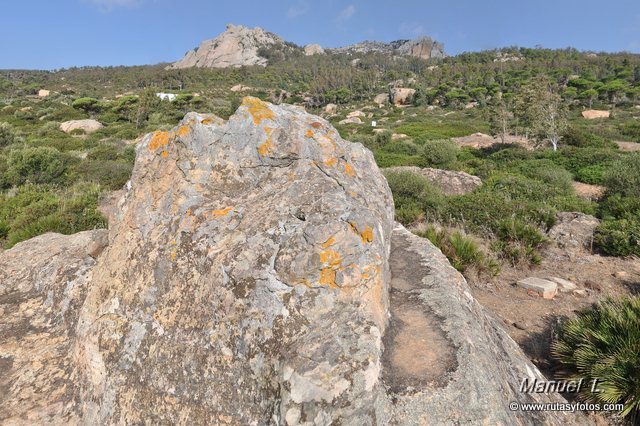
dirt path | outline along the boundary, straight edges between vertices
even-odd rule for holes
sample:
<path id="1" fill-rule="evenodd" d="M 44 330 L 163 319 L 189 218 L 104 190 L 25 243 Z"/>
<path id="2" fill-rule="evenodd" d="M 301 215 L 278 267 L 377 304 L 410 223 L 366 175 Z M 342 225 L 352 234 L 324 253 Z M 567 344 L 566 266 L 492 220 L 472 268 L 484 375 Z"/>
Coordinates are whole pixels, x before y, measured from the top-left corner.
<path id="1" fill-rule="evenodd" d="M 445 375 L 456 367 L 455 349 L 441 328 L 439 319 L 418 296 L 423 287 L 422 278 L 429 274 L 429 269 L 421 264 L 419 256 L 415 253 L 406 249 L 406 242 L 400 238 L 393 237 L 390 257 L 391 275 L 390 304 L 391 318 L 390 325 L 384 339 L 385 351 L 383 361 L 383 379 L 392 392 L 401 393 L 428 387 L 440 387 L 446 384 Z"/>

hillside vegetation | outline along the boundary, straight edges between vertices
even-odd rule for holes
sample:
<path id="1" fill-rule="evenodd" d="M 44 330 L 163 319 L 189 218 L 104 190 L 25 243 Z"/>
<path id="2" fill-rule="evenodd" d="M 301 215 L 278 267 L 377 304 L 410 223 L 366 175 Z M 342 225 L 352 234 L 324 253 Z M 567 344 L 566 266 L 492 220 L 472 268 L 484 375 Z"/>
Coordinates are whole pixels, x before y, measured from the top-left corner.
<path id="1" fill-rule="evenodd" d="M 408 189 L 389 181 L 396 195 L 397 218 L 406 224 L 428 221 L 460 229 L 490 242 L 490 256 L 513 263 L 538 261 L 538 251 L 545 243 L 544 233 L 553 225 L 556 211 L 579 211 L 600 216 L 604 220 L 594 239 L 602 253 L 617 255 L 639 254 L 638 154 L 622 152 L 613 141 L 640 142 L 640 56 L 628 54 L 592 54 L 571 50 L 509 48 L 463 55 L 432 61 L 373 53 L 358 55 L 337 54 L 305 56 L 293 48 L 288 56 L 262 50 L 270 66 L 233 69 L 195 69 L 165 70 L 165 64 L 138 67 L 78 68 L 54 71 L 0 71 L 0 238 L 6 247 L 45 231 L 70 232 L 106 225 L 94 208 L 102 192 L 123 187 L 131 172 L 134 156 L 134 140 L 146 132 L 173 127 L 188 111 L 212 112 L 226 118 L 237 108 L 243 95 L 249 94 L 273 102 L 298 103 L 311 111 L 328 117 L 346 139 L 361 142 L 373 150 L 379 166 L 415 165 L 465 171 L 483 178 L 484 185 L 467 195 L 447 196 L 421 182 Z M 506 144 L 483 148 L 459 147 L 450 139 L 477 133 L 528 136 L 533 146 Z M 554 102 L 566 123 L 556 129 L 558 151 L 550 148 L 548 131 L 534 121 L 539 112 L 530 107 L 537 102 L 542 107 Z M 403 108 L 371 103 L 375 95 L 388 92 L 388 84 L 412 88 L 416 91 L 411 103 Z M 94 118 L 106 126 L 88 136 L 77 130 L 68 135 L 58 129 L 61 121 Z M 586 200 L 574 193 L 573 181 L 606 186 L 606 191 L 601 199 Z M 579 114 L 586 108 L 611 110 L 609 119 L 585 120 Z M 366 112 L 365 124 L 339 124 L 348 112 L 360 109 Z M 325 115 L 322 108 L 330 102 L 339 105 L 337 114 Z M 178 94 L 174 102 L 159 100 L 157 91 Z M 52 92 L 48 97 L 36 96 L 41 88 Z M 379 122 L 375 133 L 368 120 Z"/>

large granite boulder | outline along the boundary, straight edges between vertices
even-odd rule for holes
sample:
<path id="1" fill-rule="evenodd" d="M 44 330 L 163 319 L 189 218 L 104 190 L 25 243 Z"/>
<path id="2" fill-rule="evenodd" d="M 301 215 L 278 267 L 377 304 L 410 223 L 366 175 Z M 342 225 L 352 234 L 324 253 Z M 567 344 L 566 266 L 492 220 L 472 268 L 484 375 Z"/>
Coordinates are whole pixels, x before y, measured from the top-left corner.
<path id="1" fill-rule="evenodd" d="M 289 105 L 273 106 L 250 96 L 227 122 L 208 115 L 190 114 L 173 131 L 148 134 L 138 145 L 133 175 L 120 200 L 110 200 L 108 245 L 105 231 L 91 231 L 71 236 L 47 235 L 32 239 L 0 254 L 0 421 L 4 424 L 252 424 L 322 425 L 417 424 L 585 424 L 583 416 L 548 412 L 509 411 L 509 402 L 562 402 L 560 396 L 518 393 L 521 380 L 542 378 L 513 341 L 472 297 L 464 280 L 433 245 L 394 226 L 391 193 L 370 152 L 361 145 L 344 142 L 328 122 Z"/>
<path id="2" fill-rule="evenodd" d="M 392 104 L 397 106 L 408 105 L 412 104 L 415 96 L 416 90 L 411 88 L 392 87 L 389 91 L 389 99 Z"/>
<path id="3" fill-rule="evenodd" d="M 80 120 L 72 120 L 61 123 L 59 127 L 61 131 L 66 133 L 70 133 L 75 130 L 81 130 L 87 134 L 92 133 L 103 128 L 104 127 L 101 123 L 96 120 L 92 119 L 84 119 Z"/>

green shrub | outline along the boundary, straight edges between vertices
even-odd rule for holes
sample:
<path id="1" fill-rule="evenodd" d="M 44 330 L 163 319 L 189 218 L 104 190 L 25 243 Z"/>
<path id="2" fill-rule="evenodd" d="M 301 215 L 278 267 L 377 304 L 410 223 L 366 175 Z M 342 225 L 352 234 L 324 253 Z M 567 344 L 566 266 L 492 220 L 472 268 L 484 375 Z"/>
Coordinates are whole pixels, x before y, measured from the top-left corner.
<path id="1" fill-rule="evenodd" d="M 619 194 L 623 196 L 636 197 L 640 197 L 640 153 L 632 153 L 614 162 L 608 170 L 604 179 L 608 194 Z"/>
<path id="2" fill-rule="evenodd" d="M 565 369 L 562 375 L 566 378 L 578 380 L 583 379 L 590 384 L 597 379 L 599 392 L 591 392 L 591 386 L 584 386 L 579 396 L 590 403 L 624 403 L 623 416 L 637 416 L 640 411 L 640 330 L 640 297 L 616 299 L 608 299 L 578 313 L 577 317 L 565 321 L 559 326 L 557 336 L 552 345 L 552 354 Z"/>
<path id="3" fill-rule="evenodd" d="M 376 150 L 374 153 L 374 157 L 378 166 L 381 168 L 384 168 L 400 166 L 418 166 L 422 164 L 422 160 L 420 156 L 416 155 L 414 156 L 404 155 L 406 154 L 391 153 L 380 150 Z"/>
<path id="4" fill-rule="evenodd" d="M 494 277 L 499 271 L 499 267 L 496 261 L 486 257 L 475 241 L 458 230 L 451 232 L 445 229 L 438 230 L 433 226 L 429 226 L 422 232 L 419 235 L 430 240 L 435 246 L 439 248 L 457 270 L 464 274 L 472 268 L 480 274 L 487 274 Z"/>
<path id="5" fill-rule="evenodd" d="M 70 188 L 62 190 L 46 185 L 27 185 L 20 187 L 10 194 L 0 195 L 0 240 L 4 240 L 5 247 L 9 248 L 22 241 L 47 232 L 57 232 L 65 234 L 69 234 L 85 230 L 106 227 L 106 222 L 97 209 L 97 202 L 100 191 L 100 186 L 88 184 L 77 184 Z"/>
<path id="6" fill-rule="evenodd" d="M 393 195 L 396 209 L 396 217 L 402 223 L 409 224 L 425 217 L 435 219 L 444 201 L 444 196 L 441 190 L 430 183 L 426 178 L 411 172 L 395 171 L 386 171 L 385 175 Z"/>
<path id="7" fill-rule="evenodd" d="M 441 169 L 451 167 L 455 162 L 457 158 L 458 149 L 457 145 L 450 140 L 428 140 L 423 143 L 421 155 L 422 157 L 424 166 L 428 167 L 441 168 Z"/>
<path id="8" fill-rule="evenodd" d="M 594 134 L 582 129 L 573 126 L 568 128 L 563 136 L 563 140 L 565 144 L 572 146 L 584 148 L 584 147 L 605 148 L 612 148 L 615 144 L 600 136 Z"/>
<path id="9" fill-rule="evenodd" d="M 8 157 L 7 166 L 7 180 L 13 185 L 20 185 L 26 182 L 37 183 L 62 183 L 65 179 L 64 175 L 67 168 L 68 157 L 51 147 L 30 147 L 28 148 L 11 150 Z"/>
<path id="10" fill-rule="evenodd" d="M 577 181 L 589 184 L 596 185 L 600 185 L 604 183 L 604 176 L 607 169 L 603 164 L 597 164 L 579 168 L 575 173 L 575 177 Z"/>
<path id="11" fill-rule="evenodd" d="M 88 113 L 95 113 L 100 111 L 101 107 L 100 103 L 97 99 L 88 97 L 86 97 L 77 99 L 72 102 L 72 107 L 76 109 L 81 110 Z"/>
<path id="12" fill-rule="evenodd" d="M 547 159 L 536 159 L 519 162 L 514 168 L 526 177 L 543 182 L 553 188 L 554 192 L 558 192 L 564 194 L 568 194 L 572 192 L 572 185 L 573 181 L 571 173 Z"/>
<path id="13" fill-rule="evenodd" d="M 615 194 L 610 196 L 600 203 L 598 212 L 600 217 L 604 219 L 626 218 L 631 219 L 640 217 L 640 197 L 625 197 L 619 194 Z"/>
<path id="14" fill-rule="evenodd" d="M 0 147 L 4 147 L 12 144 L 17 142 L 17 136 L 15 131 L 12 126 L 8 123 L 0 122 Z"/>
<path id="15" fill-rule="evenodd" d="M 414 156 L 419 154 L 419 147 L 410 141 L 400 140 L 399 141 L 395 141 L 388 144 L 381 149 L 385 152 L 400 154 L 407 156 Z"/>
<path id="16" fill-rule="evenodd" d="M 636 216 L 635 218 L 627 219 L 605 219 L 596 229 L 594 235 L 594 243 L 597 248 L 607 255 L 616 256 L 629 256 L 631 255 L 640 256 L 640 217 Z"/>

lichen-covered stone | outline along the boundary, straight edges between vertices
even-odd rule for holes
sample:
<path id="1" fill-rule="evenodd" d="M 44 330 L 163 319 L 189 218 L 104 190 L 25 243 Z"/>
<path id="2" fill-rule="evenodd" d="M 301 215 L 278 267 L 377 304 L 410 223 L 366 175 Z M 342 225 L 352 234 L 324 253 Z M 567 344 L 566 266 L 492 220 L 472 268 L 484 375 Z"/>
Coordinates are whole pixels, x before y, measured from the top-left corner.
<path id="1" fill-rule="evenodd" d="M 292 106 L 275 106 L 249 97 L 226 124 L 208 123 L 191 114 L 173 132 L 149 134 L 139 145 L 136 163 L 120 219 L 111 229 L 112 240 L 94 274 L 94 281 L 80 318 L 78 350 L 79 364 L 86 366 L 82 396 L 84 421 L 115 423 L 146 421 L 179 423 L 182 418 L 204 423 L 262 424 L 299 413 L 303 418 L 372 420 L 374 403 L 381 388 L 376 380 L 380 365 L 381 339 L 387 319 L 388 254 L 393 213 L 391 194 L 369 151 L 360 145 L 344 142 L 329 123 Z"/>

